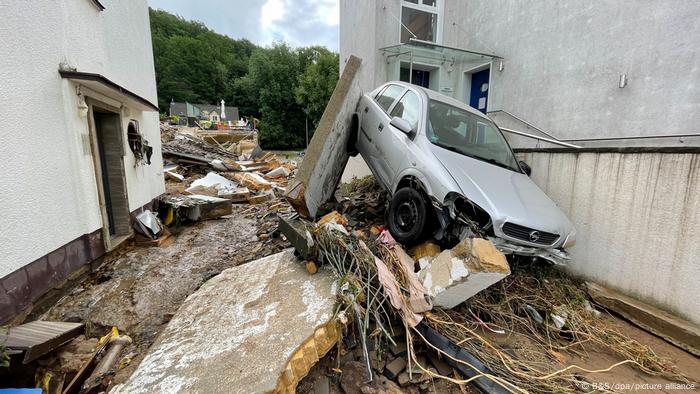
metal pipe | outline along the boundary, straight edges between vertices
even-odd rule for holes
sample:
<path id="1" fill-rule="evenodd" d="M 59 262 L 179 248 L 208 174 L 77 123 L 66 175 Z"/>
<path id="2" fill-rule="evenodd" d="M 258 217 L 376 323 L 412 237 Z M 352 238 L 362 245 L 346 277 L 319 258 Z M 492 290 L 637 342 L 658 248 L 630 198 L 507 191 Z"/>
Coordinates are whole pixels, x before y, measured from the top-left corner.
<path id="1" fill-rule="evenodd" d="M 621 140 L 646 139 L 667 138 L 672 138 L 695 137 L 700 137 L 700 133 L 688 133 L 686 134 L 682 134 L 650 135 L 634 136 L 614 137 L 597 137 L 589 138 L 569 139 L 565 139 L 560 141 L 567 141 L 571 142 L 576 141 L 598 141 Z"/>
<path id="2" fill-rule="evenodd" d="M 530 128 L 532 128 L 544 134 L 553 139 L 558 140 L 560 140 L 559 139 L 534 125 L 515 115 L 507 111 L 503 110 L 493 110 L 491 111 L 487 111 L 487 114 L 491 113 L 502 112 L 523 123 Z"/>
<path id="3" fill-rule="evenodd" d="M 531 134 L 503 127 L 499 127 L 500 130 L 510 133 L 530 138 L 558 145 L 578 149 L 582 146 L 571 144 L 554 139 L 547 138 L 538 136 Z"/>

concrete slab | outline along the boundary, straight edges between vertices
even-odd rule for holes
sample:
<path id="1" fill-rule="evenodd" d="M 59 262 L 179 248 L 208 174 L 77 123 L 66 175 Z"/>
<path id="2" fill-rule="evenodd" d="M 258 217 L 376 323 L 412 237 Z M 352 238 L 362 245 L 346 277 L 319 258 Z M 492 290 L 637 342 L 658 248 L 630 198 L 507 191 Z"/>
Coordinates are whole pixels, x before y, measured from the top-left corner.
<path id="1" fill-rule="evenodd" d="M 292 391 L 298 381 L 319 358 L 332 347 L 337 335 L 330 321 L 335 303 L 333 274 L 324 270 L 311 277 L 290 249 L 283 252 L 224 271 L 204 284 L 197 292 L 189 296 L 157 340 L 128 382 L 115 388 L 114 393 L 212 393 L 221 392 L 246 393 Z"/>
<path id="2" fill-rule="evenodd" d="M 315 218 L 318 207 L 332 197 L 340 180 L 348 160 L 347 147 L 353 126 L 353 117 L 362 92 L 356 77 L 360 68 L 362 60 L 354 56 L 350 56 L 339 79 L 306 152 L 296 176 L 289 184 L 286 190 L 285 195 L 292 206 L 303 216 L 309 218 Z"/>
<path id="3" fill-rule="evenodd" d="M 433 305 L 447 308 L 452 308 L 465 301 L 484 289 L 501 280 L 510 274 L 510 268 L 505 257 L 489 240 L 478 238 L 466 238 L 452 249 L 443 251 L 433 259 L 431 263 L 419 272 L 419 276 L 425 288 L 433 295 Z"/>
<path id="4" fill-rule="evenodd" d="M 635 324 L 696 356 L 700 357 L 700 327 L 686 320 L 680 318 L 653 306 L 595 283 L 587 282 L 587 290 L 593 300 L 607 309 L 613 311 Z"/>

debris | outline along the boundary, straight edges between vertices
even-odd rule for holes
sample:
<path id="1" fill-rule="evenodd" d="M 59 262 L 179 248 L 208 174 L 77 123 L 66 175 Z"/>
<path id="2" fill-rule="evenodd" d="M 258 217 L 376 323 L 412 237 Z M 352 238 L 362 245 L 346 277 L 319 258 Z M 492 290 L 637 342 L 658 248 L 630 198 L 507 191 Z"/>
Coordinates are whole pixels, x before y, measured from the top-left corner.
<path id="1" fill-rule="evenodd" d="M 81 323 L 74 323 L 47 321 L 39 320 L 8 328 L 7 333 L 0 333 L 0 344 L 8 350 L 24 352 L 23 363 L 26 364 L 54 350 L 82 333 L 84 325 Z"/>
<path id="2" fill-rule="evenodd" d="M 95 368 L 91 375 L 82 386 L 82 392 L 89 392 L 96 389 L 101 385 L 104 389 L 108 384 L 108 380 L 109 376 L 114 374 L 114 369 L 121 353 L 125 346 L 132 343 L 132 339 L 126 335 L 119 335 L 119 334 L 114 327 L 113 332 L 108 341 L 109 343 L 109 347 L 107 351 Z"/>
<path id="3" fill-rule="evenodd" d="M 384 392 L 383 387 L 377 382 L 372 380 L 363 364 L 356 361 L 350 361 L 342 365 L 341 386 L 345 394 L 359 394 L 374 393 L 378 394 Z"/>
<path id="4" fill-rule="evenodd" d="M 222 192 L 218 192 L 217 195 L 218 197 L 223 198 L 230 200 L 234 203 L 249 202 L 251 195 L 251 191 L 247 188 L 243 187 L 241 188 L 237 188 L 233 190 L 227 190 Z"/>
<path id="5" fill-rule="evenodd" d="M 543 324 L 544 320 L 541 315 L 535 308 L 528 304 L 524 304 L 522 307 L 525 312 L 538 324 Z"/>
<path id="6" fill-rule="evenodd" d="M 644 329 L 697 356 L 700 356 L 700 327 L 655 307 L 592 282 L 586 283 L 588 293 L 594 301 L 607 309 L 611 310 Z"/>
<path id="7" fill-rule="evenodd" d="M 230 191 L 236 190 L 239 187 L 236 183 L 214 172 L 209 172 L 205 177 L 195 180 L 191 185 L 186 191 L 196 194 L 195 188 L 200 187 L 210 188 L 213 187 L 220 193 L 224 193 Z"/>
<path id="8" fill-rule="evenodd" d="M 158 239 L 158 235 L 163 231 L 163 227 L 159 220 L 154 213 L 149 210 L 146 210 L 136 216 L 135 221 L 134 228 L 142 235 L 152 240 Z"/>
<path id="9" fill-rule="evenodd" d="M 287 168 L 280 166 L 266 173 L 265 176 L 267 178 L 272 178 L 285 177 L 285 178 L 290 175 L 290 171 Z"/>
<path id="10" fill-rule="evenodd" d="M 160 203 L 176 212 L 177 216 L 182 219 L 194 222 L 196 221 L 214 219 L 223 216 L 228 215 L 232 213 L 232 204 L 231 200 L 203 195 L 193 195 L 189 196 L 165 196 L 160 198 Z"/>
<path id="11" fill-rule="evenodd" d="M 285 196 L 293 207 L 303 216 L 309 218 L 315 218 L 318 212 L 318 208 L 332 197 L 339 182 L 348 159 L 347 147 L 353 128 L 357 128 L 356 116 L 352 116 L 362 93 L 357 77 L 362 60 L 354 56 L 350 56 L 339 79 L 311 141 L 298 172 L 287 188 Z"/>
<path id="12" fill-rule="evenodd" d="M 419 275 L 424 285 L 434 298 L 434 304 L 445 308 L 453 308 L 483 290 L 506 277 L 510 274 L 510 269 L 505 257 L 502 253 L 497 250 L 489 240 L 478 238 L 466 238 L 450 250 L 445 250 L 432 260 L 431 264 L 420 271 Z"/>
<path id="13" fill-rule="evenodd" d="M 398 357 L 393 360 L 387 364 L 384 370 L 384 375 L 391 379 L 396 379 L 401 372 L 406 368 L 407 362 L 405 358 L 401 357 Z"/>

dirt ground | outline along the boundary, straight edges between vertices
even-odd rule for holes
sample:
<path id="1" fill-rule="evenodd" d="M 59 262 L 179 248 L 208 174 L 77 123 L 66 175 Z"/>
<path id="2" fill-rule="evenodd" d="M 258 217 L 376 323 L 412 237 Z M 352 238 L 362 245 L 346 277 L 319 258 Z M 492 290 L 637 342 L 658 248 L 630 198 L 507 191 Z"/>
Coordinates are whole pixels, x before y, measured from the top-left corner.
<path id="1" fill-rule="evenodd" d="M 205 281 L 226 269 L 279 251 L 289 245 L 280 239 L 261 241 L 261 238 L 272 238 L 270 225 L 265 227 L 266 217 L 266 204 L 257 206 L 245 205 L 234 205 L 232 215 L 182 228 L 171 246 L 149 248 L 129 246 L 113 255 L 87 280 L 70 294 L 64 297 L 41 318 L 50 320 L 86 322 L 88 336 L 103 335 L 112 325 L 129 335 L 134 341 L 126 352 L 131 360 L 130 364 L 117 373 L 113 383 L 124 382 L 136 367 L 165 324 L 169 321 L 186 297 L 196 291 Z"/>

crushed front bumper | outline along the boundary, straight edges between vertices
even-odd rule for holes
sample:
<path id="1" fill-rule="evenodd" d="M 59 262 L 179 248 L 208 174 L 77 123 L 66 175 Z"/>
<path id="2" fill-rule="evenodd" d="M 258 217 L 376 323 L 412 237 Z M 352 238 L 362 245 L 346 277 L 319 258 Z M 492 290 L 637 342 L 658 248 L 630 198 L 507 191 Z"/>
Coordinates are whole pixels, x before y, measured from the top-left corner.
<path id="1" fill-rule="evenodd" d="M 489 237 L 493 244 L 504 254 L 513 254 L 521 256 L 534 257 L 538 257 L 557 265 L 566 265 L 571 261 L 571 257 L 568 252 L 562 249 L 548 249 L 531 247 L 519 245 L 498 237 Z"/>

